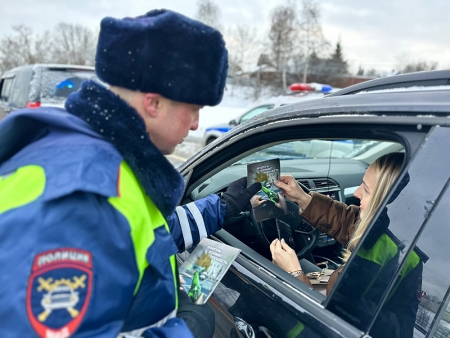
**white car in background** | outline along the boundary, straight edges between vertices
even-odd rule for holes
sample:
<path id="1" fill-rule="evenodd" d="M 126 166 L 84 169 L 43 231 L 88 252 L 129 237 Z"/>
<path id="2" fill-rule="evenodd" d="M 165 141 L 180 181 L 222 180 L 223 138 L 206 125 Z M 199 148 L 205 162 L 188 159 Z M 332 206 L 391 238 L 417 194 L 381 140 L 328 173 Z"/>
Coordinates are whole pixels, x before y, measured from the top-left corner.
<path id="1" fill-rule="evenodd" d="M 231 120 L 229 123 L 224 123 L 211 126 L 206 128 L 202 139 L 202 145 L 204 146 L 212 142 L 236 126 L 248 120 L 253 117 L 271 109 L 290 104 L 302 101 L 321 98 L 328 93 L 338 90 L 328 85 L 325 85 L 313 83 L 310 84 L 296 83 L 290 86 L 292 93 L 288 95 L 283 95 L 276 97 L 274 97 L 260 103 Z"/>

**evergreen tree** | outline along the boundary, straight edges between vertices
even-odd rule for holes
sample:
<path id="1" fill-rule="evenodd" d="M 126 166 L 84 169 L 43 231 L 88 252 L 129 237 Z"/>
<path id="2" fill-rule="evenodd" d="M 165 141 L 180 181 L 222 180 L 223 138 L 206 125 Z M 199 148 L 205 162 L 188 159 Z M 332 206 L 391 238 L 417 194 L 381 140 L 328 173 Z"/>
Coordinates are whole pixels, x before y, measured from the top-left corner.
<path id="1" fill-rule="evenodd" d="M 327 69 L 330 74 L 330 75 L 334 76 L 339 75 L 343 75 L 348 74 L 348 65 L 343 56 L 341 44 L 341 41 L 339 40 L 336 45 L 334 52 L 328 60 L 327 64 Z"/>

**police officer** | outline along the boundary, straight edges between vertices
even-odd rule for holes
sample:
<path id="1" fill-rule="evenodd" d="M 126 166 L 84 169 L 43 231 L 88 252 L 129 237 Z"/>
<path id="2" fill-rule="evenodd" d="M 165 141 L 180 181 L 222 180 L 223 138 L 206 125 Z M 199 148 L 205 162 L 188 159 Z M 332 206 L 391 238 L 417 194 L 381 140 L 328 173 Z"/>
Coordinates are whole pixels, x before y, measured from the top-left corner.
<path id="1" fill-rule="evenodd" d="M 140 17 L 119 19 L 107 17 L 102 20 L 96 56 L 96 73 L 108 87 L 93 81 L 84 82 L 80 90 L 69 97 L 64 109 L 55 108 L 25 109 L 10 115 L 0 123 L 0 289 L 0 336 L 41 337 L 113 337 L 124 331 L 124 336 L 167 337 L 193 337 L 190 329 L 210 335 L 215 331 L 210 309 L 183 301 L 178 315 L 177 278 L 175 254 L 188 248 L 221 228 L 225 218 L 238 214 L 260 187 L 255 185 L 247 189 L 245 178 L 233 183 L 221 199 L 216 195 L 176 208 L 184 192 L 184 180 L 163 155 L 171 153 L 187 134 L 198 127 L 199 111 L 204 105 L 217 105 L 222 99 L 228 65 L 227 52 L 222 36 L 217 30 L 169 10 L 153 10 Z"/>

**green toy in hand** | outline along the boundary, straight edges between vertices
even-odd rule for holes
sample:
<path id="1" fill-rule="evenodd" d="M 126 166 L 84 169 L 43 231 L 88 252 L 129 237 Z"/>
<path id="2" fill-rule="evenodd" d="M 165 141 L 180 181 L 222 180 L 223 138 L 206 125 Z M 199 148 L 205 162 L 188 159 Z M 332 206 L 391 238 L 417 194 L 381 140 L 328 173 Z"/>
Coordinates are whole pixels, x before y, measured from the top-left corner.
<path id="1" fill-rule="evenodd" d="M 268 188 L 265 187 L 265 182 L 262 182 L 261 185 L 262 191 L 266 194 L 270 201 L 271 201 L 274 203 L 278 203 L 279 201 L 278 194 L 272 190 Z"/>
<path id="2" fill-rule="evenodd" d="M 199 277 L 199 273 L 200 272 L 196 271 L 192 279 L 192 283 L 189 292 L 188 290 L 188 295 L 194 303 L 200 296 L 201 292 L 201 287 Z"/>

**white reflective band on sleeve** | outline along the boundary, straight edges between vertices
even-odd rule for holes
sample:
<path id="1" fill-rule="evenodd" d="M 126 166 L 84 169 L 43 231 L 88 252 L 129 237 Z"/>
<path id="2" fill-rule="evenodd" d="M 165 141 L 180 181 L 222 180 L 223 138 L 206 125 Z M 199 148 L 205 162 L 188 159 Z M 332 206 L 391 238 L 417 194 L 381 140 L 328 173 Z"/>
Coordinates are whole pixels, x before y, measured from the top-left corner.
<path id="1" fill-rule="evenodd" d="M 193 242 L 192 235 L 189 223 L 186 212 L 183 207 L 178 207 L 177 206 L 176 211 L 180 224 L 185 245 L 185 249 L 189 249 L 192 246 Z"/>
<path id="2" fill-rule="evenodd" d="M 204 221 L 200 211 L 196 205 L 193 202 L 186 205 L 192 214 L 197 225 L 200 237 L 199 240 L 203 239 L 203 238 L 207 237 L 207 233 Z"/>

